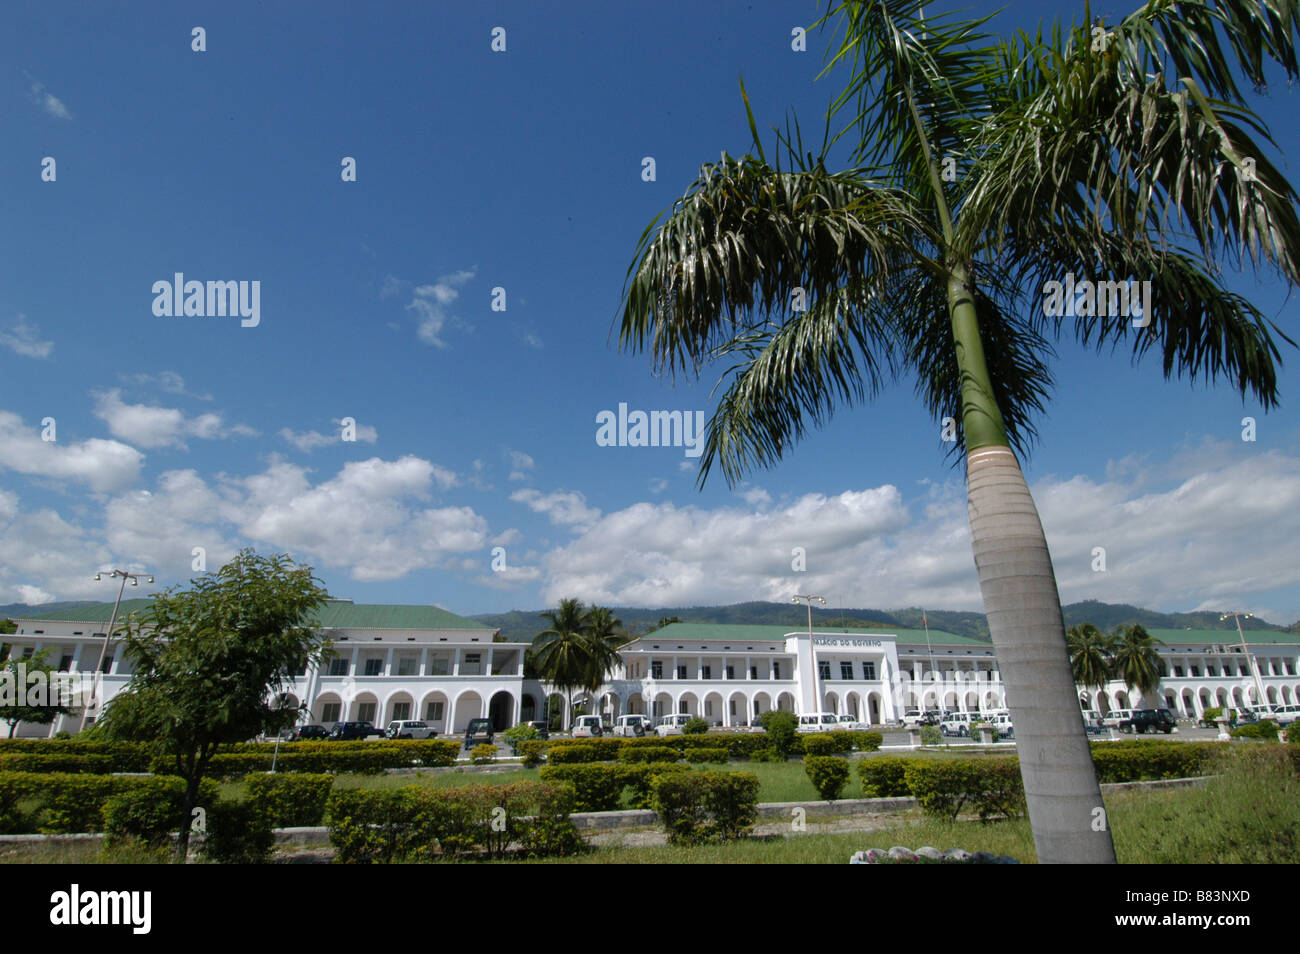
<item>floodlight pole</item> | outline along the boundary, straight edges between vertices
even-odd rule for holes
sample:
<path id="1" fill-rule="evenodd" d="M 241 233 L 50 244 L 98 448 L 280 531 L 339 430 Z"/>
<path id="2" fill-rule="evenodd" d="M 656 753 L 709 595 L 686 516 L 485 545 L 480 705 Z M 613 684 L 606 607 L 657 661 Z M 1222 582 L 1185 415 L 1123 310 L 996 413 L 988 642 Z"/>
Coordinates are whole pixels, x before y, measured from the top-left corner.
<path id="1" fill-rule="evenodd" d="M 1257 695 L 1256 705 L 1267 705 L 1264 695 L 1256 661 L 1248 649 L 1240 621 L 1242 617 L 1249 618 L 1253 617 L 1253 613 L 1241 613 L 1230 611 L 1221 616 L 1220 621 L 1224 621 L 1230 616 L 1235 619 L 1236 625 L 1243 651 L 1246 657 L 1253 676 Z"/>
<path id="2" fill-rule="evenodd" d="M 109 578 L 121 577 L 122 581 L 95 669 L 91 679 L 100 673 L 103 663 L 114 628 L 126 582 L 130 580 L 132 586 L 138 586 L 138 579 L 147 576 L 147 582 L 151 584 L 155 581 L 152 575 L 130 573 L 117 569 L 113 569 Z M 83 702 L 79 732 L 84 730 L 88 713 L 88 707 Z M 99 582 L 102 578 L 102 573 L 96 573 L 92 580 Z"/>
<path id="3" fill-rule="evenodd" d="M 820 713 L 824 702 L 821 698 L 818 683 L 818 667 L 813 640 L 813 633 L 811 611 L 812 600 L 818 600 L 823 606 L 827 602 L 824 597 L 815 595 L 796 595 L 792 598 L 792 602 L 805 601 L 808 613 L 808 629 L 810 640 L 810 654 L 812 661 L 812 667 L 811 676 L 815 702 L 815 712 Z"/>

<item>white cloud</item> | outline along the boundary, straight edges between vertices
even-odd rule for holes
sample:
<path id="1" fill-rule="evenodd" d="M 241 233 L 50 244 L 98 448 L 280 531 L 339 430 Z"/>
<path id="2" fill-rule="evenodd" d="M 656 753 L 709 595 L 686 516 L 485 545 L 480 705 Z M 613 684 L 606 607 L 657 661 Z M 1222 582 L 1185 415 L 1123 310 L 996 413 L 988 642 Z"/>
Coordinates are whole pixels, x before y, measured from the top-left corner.
<path id="1" fill-rule="evenodd" d="M 156 388 L 167 393 L 185 396 L 205 401 L 212 400 L 212 394 L 200 394 L 188 390 L 181 375 L 172 371 L 162 371 L 155 374 L 139 373 L 130 376 L 119 375 L 120 379 L 139 386 Z"/>
<path id="2" fill-rule="evenodd" d="M 520 541 L 523 537 L 519 530 L 515 528 L 509 528 L 488 541 L 492 544 L 504 546 L 513 544 Z"/>
<path id="3" fill-rule="evenodd" d="M 133 482 L 139 474 L 144 457 L 137 449 L 117 441 L 90 439 L 78 442 L 46 441 L 41 439 L 42 426 L 26 426 L 20 417 L 12 412 L 0 411 L 0 465 L 16 472 L 40 477 L 77 481 L 96 491 L 109 491 L 119 489 Z"/>
<path id="4" fill-rule="evenodd" d="M 568 495 L 521 491 L 513 496 L 557 522 L 572 524 L 579 535 L 542 556 L 545 601 L 571 596 L 612 604 L 652 606 L 711 604 L 762 599 L 783 601 L 800 589 L 826 594 L 838 606 L 974 609 L 982 605 L 971 551 L 964 482 L 929 485 L 909 501 L 892 485 L 828 497 L 815 493 L 761 512 L 731 507 L 708 509 L 643 502 L 606 514 L 579 511 Z M 1300 564 L 1289 556 L 1292 543 L 1300 534 L 1300 456 L 1227 450 L 1210 454 L 1183 454 L 1175 471 L 1167 458 L 1126 472 L 1122 481 L 1046 477 L 1031 487 L 1044 522 L 1063 602 L 1095 599 L 1172 611 L 1202 606 L 1255 608 L 1252 601 L 1275 607 L 1273 621 L 1287 622 L 1300 617 Z M 1092 550 L 1106 547 L 1107 572 L 1092 572 Z M 804 548 L 806 572 L 792 569 L 794 547 Z M 1197 468 L 1206 458 L 1215 465 L 1209 471 Z"/>
<path id="5" fill-rule="evenodd" d="M 417 320 L 417 336 L 421 341 L 441 348 L 448 346 L 442 336 L 444 328 L 453 319 L 448 310 L 460 295 L 460 287 L 475 276 L 474 270 L 462 270 L 442 277 L 433 283 L 414 287 L 411 300 L 405 308 L 416 313 Z M 389 275 L 381 289 L 381 297 L 388 297 L 403 290 L 408 284 Z"/>
<path id="6" fill-rule="evenodd" d="M 512 470 L 508 477 L 509 481 L 523 481 L 529 479 L 529 472 L 535 470 L 535 460 L 529 455 L 522 452 L 507 449 L 507 453 L 511 461 Z"/>
<path id="7" fill-rule="evenodd" d="M 334 420 L 334 424 L 339 426 L 339 430 L 325 435 L 317 431 L 295 432 L 288 428 L 283 428 L 279 433 L 281 437 L 303 452 L 308 453 L 318 447 L 339 443 L 343 443 L 342 438 L 341 420 Z M 375 443 L 378 437 L 377 430 L 371 425 L 358 423 L 355 427 L 355 437 L 357 442 Z"/>
<path id="8" fill-rule="evenodd" d="M 52 341 L 39 340 L 39 329 L 20 312 L 7 329 L 0 329 L 0 345 L 8 348 L 18 354 L 26 357 L 45 358 L 52 353 L 54 345 Z"/>
<path id="9" fill-rule="evenodd" d="M 59 98 L 48 92 L 44 83 L 31 77 L 29 74 L 25 74 L 30 82 L 29 95 L 30 99 L 37 104 L 49 115 L 59 119 L 72 120 L 73 116 L 66 106 Z"/>
<path id="10" fill-rule="evenodd" d="M 535 512 L 545 514 L 553 524 L 585 528 L 591 526 L 601 516 L 598 509 L 587 507 L 584 494 L 576 491 L 559 491 L 544 495 L 535 489 L 520 489 L 509 495 L 512 501 L 523 503 Z"/>
<path id="11" fill-rule="evenodd" d="M 219 414 L 207 413 L 189 418 L 179 409 L 140 404 L 128 404 L 122 400 L 120 389 L 94 393 L 96 405 L 93 413 L 107 424 L 111 434 L 135 445 L 146 448 L 173 447 L 185 449 L 184 437 L 212 440 L 236 436 L 252 436 L 258 432 L 244 425 L 227 426 Z"/>

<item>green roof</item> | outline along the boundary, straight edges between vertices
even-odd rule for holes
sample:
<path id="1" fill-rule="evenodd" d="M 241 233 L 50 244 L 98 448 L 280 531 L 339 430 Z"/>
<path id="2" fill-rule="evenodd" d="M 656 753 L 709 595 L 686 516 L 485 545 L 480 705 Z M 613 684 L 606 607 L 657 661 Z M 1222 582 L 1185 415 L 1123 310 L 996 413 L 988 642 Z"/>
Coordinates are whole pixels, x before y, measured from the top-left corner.
<path id="1" fill-rule="evenodd" d="M 433 606 L 376 604 L 356 604 L 349 601 L 331 600 L 318 610 L 317 617 L 324 629 L 460 630 L 495 631 L 496 627 L 463 617 Z M 112 602 L 26 616 L 25 620 L 46 620 L 72 622 L 109 623 L 113 609 Z M 133 611 L 143 612 L 151 602 L 149 598 L 123 599 L 118 610 L 120 620 Z"/>
<path id="2" fill-rule="evenodd" d="M 734 643 L 744 642 L 783 641 L 786 636 L 807 632 L 807 627 L 752 624 L 675 623 L 639 638 L 643 641 L 658 643 L 683 643 L 697 641 L 724 641 Z M 844 635 L 895 636 L 900 644 L 926 643 L 925 630 L 813 626 L 814 635 L 835 636 Z M 931 645 L 971 647 L 993 649 L 990 643 L 938 630 L 929 630 Z"/>
<path id="3" fill-rule="evenodd" d="M 1147 634 L 1168 644 L 1200 643 L 1208 645 L 1219 644 L 1240 646 L 1240 639 L 1235 629 L 1227 630 L 1147 629 Z M 1244 633 L 1247 644 L 1300 644 L 1300 635 L 1274 630 L 1254 630 L 1246 629 Z"/>

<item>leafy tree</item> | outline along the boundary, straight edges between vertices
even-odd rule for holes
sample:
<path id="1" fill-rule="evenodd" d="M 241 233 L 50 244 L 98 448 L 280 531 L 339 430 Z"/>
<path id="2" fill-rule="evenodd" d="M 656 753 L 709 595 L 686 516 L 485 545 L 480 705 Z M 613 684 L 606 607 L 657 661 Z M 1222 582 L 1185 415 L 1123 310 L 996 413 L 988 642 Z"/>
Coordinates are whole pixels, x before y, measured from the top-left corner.
<path id="1" fill-rule="evenodd" d="M 1128 688 L 1139 690 L 1146 707 L 1159 707 L 1160 703 L 1156 692 L 1161 678 L 1160 659 L 1157 646 L 1165 645 L 1162 641 L 1150 636 L 1139 623 L 1126 626 L 1120 626 L 1112 638 L 1112 671 L 1123 680 Z"/>
<path id="2" fill-rule="evenodd" d="M 14 620 L 7 618 L 0 620 L 0 634 L 13 634 L 17 632 L 17 626 Z"/>
<path id="3" fill-rule="evenodd" d="M 285 688 L 312 662 L 322 660 L 327 646 L 313 616 L 328 596 L 307 566 L 296 566 L 288 556 L 262 557 L 247 548 L 215 573 L 191 581 L 191 589 L 179 592 L 174 587 L 154 596 L 148 609 L 127 619 L 125 654 L 136 670 L 130 684 L 109 704 L 102 723 L 109 738 L 152 743 L 159 753 L 171 759 L 176 773 L 186 781 L 177 856 L 184 859 L 200 784 L 219 745 L 244 741 L 261 733 L 275 733 L 296 723 L 299 712 L 279 706 Z"/>
<path id="4" fill-rule="evenodd" d="M 0 717 L 9 727 L 8 737 L 12 739 L 20 722 L 48 725 L 59 715 L 72 713 L 72 708 L 59 704 L 61 696 L 56 684 L 57 669 L 46 661 L 48 652 L 43 649 L 26 658 L 14 657 L 11 650 L 7 657 L 0 657 Z M 36 673 L 42 674 L 35 686 L 29 678 Z"/>
<path id="5" fill-rule="evenodd" d="M 1067 640 L 1071 667 L 1076 684 L 1088 687 L 1104 688 L 1111 677 L 1111 655 L 1113 651 L 1114 638 L 1104 634 L 1090 622 L 1068 627 Z"/>
<path id="6" fill-rule="evenodd" d="M 581 688 L 594 693 L 603 683 L 619 661 L 618 649 L 625 641 L 622 622 L 609 609 L 595 606 L 588 609 L 578 599 L 563 599 L 555 611 L 547 611 L 540 614 L 552 624 L 535 638 L 531 647 L 532 661 L 541 679 L 552 684 L 568 696 L 570 711 L 574 711 L 573 692 Z"/>
<path id="7" fill-rule="evenodd" d="M 732 362 L 708 430 L 699 481 L 718 467 L 733 485 L 755 467 L 773 465 L 838 407 L 874 398 L 892 378 L 909 377 L 966 467 L 972 546 L 989 625 L 1015 723 L 1028 808 L 1040 862 L 1115 862 L 1111 837 L 1090 824 L 1101 795 L 1079 711 L 1057 587 L 1041 522 L 1020 467 L 1049 394 L 1052 339 L 1072 336 L 1086 346 L 1157 353 L 1164 375 L 1224 379 L 1269 409 L 1278 401 L 1275 335 L 1293 344 L 1258 308 L 1222 285 L 1220 257 L 1273 266 L 1289 284 L 1300 280 L 1300 229 L 1294 189 L 1266 156 L 1268 130 L 1246 106 L 1228 61 L 1235 60 L 1252 86 L 1264 88 L 1269 60 L 1300 78 L 1294 35 L 1300 19 L 1295 0 L 1192 0 L 1152 3 L 1095 35 L 1092 22 L 997 42 L 981 32 L 988 18 L 925 17 L 923 0 L 853 0 L 826 15 L 823 26 L 837 14 L 828 70 L 846 64 L 851 77 L 830 107 L 820 155 L 805 150 L 797 122 L 781 136 L 775 164 L 769 163 L 749 113 L 756 154 L 706 164 L 684 197 L 643 232 L 627 276 L 620 345 L 649 352 L 666 373 L 695 374 L 714 359 Z M 1071 274 L 1106 282 L 1150 281 L 1155 312 L 1138 325 L 1109 308 L 1047 314 L 1042 293 Z M 831 145 L 848 133 L 858 140 L 843 172 L 828 167 Z M 846 111 L 851 120 L 832 138 L 831 122 Z"/>

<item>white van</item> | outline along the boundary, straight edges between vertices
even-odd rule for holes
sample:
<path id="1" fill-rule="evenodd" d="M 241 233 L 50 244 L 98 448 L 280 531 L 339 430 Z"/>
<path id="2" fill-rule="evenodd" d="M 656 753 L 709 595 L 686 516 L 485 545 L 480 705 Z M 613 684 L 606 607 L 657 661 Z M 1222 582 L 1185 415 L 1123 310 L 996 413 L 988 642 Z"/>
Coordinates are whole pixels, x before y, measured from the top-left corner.
<path id="1" fill-rule="evenodd" d="M 642 714 L 633 714 L 618 716 L 613 731 L 613 735 L 621 737 L 641 737 L 653 730 L 654 725 L 653 721 L 649 716 Z"/>
<path id="2" fill-rule="evenodd" d="M 583 715 L 577 717 L 572 728 L 571 737 L 575 738 L 584 737 L 600 737 L 604 733 L 600 715 Z"/>
<path id="3" fill-rule="evenodd" d="M 944 715 L 939 724 L 940 731 L 943 736 L 952 736 L 965 737 L 969 735 L 969 730 L 971 723 L 978 720 L 978 713 L 960 712 L 949 712 Z"/>
<path id="4" fill-rule="evenodd" d="M 683 726 L 689 721 L 695 717 L 688 713 L 679 713 L 661 717 L 657 723 L 655 729 L 656 734 L 662 737 L 681 734 Z"/>
<path id="5" fill-rule="evenodd" d="M 798 732 L 810 732 L 831 731 L 841 728 L 838 715 L 831 713 L 811 713 L 799 716 L 799 723 L 797 728 Z"/>
<path id="6" fill-rule="evenodd" d="M 1116 709 L 1109 712 L 1102 718 L 1102 725 L 1108 727 L 1118 727 L 1121 722 L 1131 719 L 1133 710 L 1129 709 Z"/>

